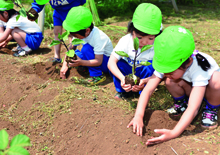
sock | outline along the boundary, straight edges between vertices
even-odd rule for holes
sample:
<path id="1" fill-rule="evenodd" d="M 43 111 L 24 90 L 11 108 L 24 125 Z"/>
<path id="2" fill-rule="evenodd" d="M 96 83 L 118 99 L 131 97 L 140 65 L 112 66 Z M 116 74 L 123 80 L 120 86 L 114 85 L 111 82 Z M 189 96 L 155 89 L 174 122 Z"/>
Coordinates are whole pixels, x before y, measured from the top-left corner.
<path id="1" fill-rule="evenodd" d="M 215 105 L 211 105 L 204 97 L 203 99 L 206 103 L 206 109 L 212 110 L 217 109 L 220 107 L 220 104 L 216 106 Z"/>
<path id="2" fill-rule="evenodd" d="M 179 97 L 174 97 L 172 96 L 175 101 L 178 101 L 186 99 L 188 105 L 188 97 L 184 94 L 183 96 Z"/>
<path id="3" fill-rule="evenodd" d="M 30 49 L 27 45 L 21 48 L 24 49 L 26 51 L 31 51 L 31 47 Z"/>

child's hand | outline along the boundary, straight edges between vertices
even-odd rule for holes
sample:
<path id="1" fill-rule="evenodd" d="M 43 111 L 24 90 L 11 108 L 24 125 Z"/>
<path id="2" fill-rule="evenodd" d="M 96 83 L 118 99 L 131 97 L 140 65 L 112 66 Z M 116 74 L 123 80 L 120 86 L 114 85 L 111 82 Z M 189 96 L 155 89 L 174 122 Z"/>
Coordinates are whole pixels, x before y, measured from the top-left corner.
<path id="1" fill-rule="evenodd" d="M 137 134 L 138 136 L 142 136 L 143 130 L 142 132 L 143 128 L 143 124 L 144 126 L 142 119 L 143 121 L 143 118 L 135 116 L 132 121 L 128 124 L 127 128 L 130 128 L 128 127 L 133 126 L 133 132 Z"/>
<path id="2" fill-rule="evenodd" d="M 135 92 L 139 92 L 139 91 L 143 90 L 144 86 L 145 85 L 135 85 L 133 86 L 132 87 L 132 91 Z"/>
<path id="3" fill-rule="evenodd" d="M 82 59 L 77 56 L 77 60 L 72 60 L 73 63 L 69 63 L 69 67 L 75 67 L 83 65 L 82 64 Z"/>
<path id="4" fill-rule="evenodd" d="M 0 43 L 0 47 L 5 47 L 8 43 L 8 41 L 4 41 Z"/>
<path id="5" fill-rule="evenodd" d="M 65 65 L 64 63 L 60 71 L 60 78 L 65 79 L 66 79 L 66 75 L 65 75 L 68 69 L 67 62 Z"/>
<path id="6" fill-rule="evenodd" d="M 132 89 L 131 85 L 129 84 L 125 84 L 125 79 L 122 79 L 121 82 L 121 87 L 127 92 L 131 91 Z"/>
<path id="7" fill-rule="evenodd" d="M 153 131 L 159 134 L 161 134 L 161 136 L 157 137 L 153 138 L 155 137 L 151 137 L 151 139 L 149 139 L 146 143 L 146 145 L 152 145 L 160 143 L 167 141 L 176 137 L 173 133 L 172 130 L 164 129 L 156 129 Z"/>
<path id="8" fill-rule="evenodd" d="M 139 85 L 139 86 L 143 86 L 143 88 L 145 84 L 146 85 L 149 80 L 150 77 L 142 79 L 141 78 Z"/>

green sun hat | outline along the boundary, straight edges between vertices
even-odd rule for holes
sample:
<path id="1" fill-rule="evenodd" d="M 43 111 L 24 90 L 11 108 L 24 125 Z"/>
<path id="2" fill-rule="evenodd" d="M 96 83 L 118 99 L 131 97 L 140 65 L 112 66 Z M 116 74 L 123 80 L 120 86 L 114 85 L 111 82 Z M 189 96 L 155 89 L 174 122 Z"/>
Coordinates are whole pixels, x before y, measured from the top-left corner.
<path id="1" fill-rule="evenodd" d="M 73 7 L 68 13 L 66 18 L 63 23 L 63 28 L 68 31 L 71 32 L 76 32 L 87 28 L 92 25 L 91 24 L 93 20 L 92 15 L 89 9 L 85 7 L 81 6 L 76 6 L 78 7 Z"/>
<path id="2" fill-rule="evenodd" d="M 3 0 L 0 0 L 0 11 L 5 11 L 10 10 L 14 8 L 14 6 L 13 2 L 9 3 Z"/>
<path id="3" fill-rule="evenodd" d="M 150 3 L 143 3 L 139 5 L 138 6 L 135 11 L 133 15 L 133 17 L 132 21 L 134 25 L 134 27 L 140 31 L 149 34 L 154 35 L 159 34 L 162 21 L 162 14 L 159 8 L 156 6 Z"/>
<path id="4" fill-rule="evenodd" d="M 40 5 L 44 5 L 50 1 L 51 0 L 36 0 L 36 3 Z"/>
<path id="5" fill-rule="evenodd" d="M 182 64 L 182 63 L 190 57 L 195 49 L 195 44 L 192 33 L 188 30 L 185 28 L 181 26 L 171 26 L 167 28 L 158 36 L 157 36 L 154 42 L 154 48 L 153 67 L 156 71 L 163 73 L 169 73 L 174 71 L 178 69 Z"/>

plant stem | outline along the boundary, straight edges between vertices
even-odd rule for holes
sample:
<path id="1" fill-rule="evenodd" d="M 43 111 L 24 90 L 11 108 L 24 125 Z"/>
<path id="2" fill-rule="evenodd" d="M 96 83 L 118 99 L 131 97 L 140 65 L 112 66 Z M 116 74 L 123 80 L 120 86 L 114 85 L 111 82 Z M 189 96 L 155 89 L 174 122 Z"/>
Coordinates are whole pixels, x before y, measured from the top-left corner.
<path id="1" fill-rule="evenodd" d="M 135 49 L 135 56 L 134 60 L 133 65 L 134 70 L 133 75 L 135 75 L 135 71 L 136 65 L 135 66 L 136 62 L 137 54 L 138 50 L 136 51 Z"/>
<path id="2" fill-rule="evenodd" d="M 69 50 L 67 46 L 63 40 L 61 40 L 62 44 L 64 45 L 67 50 L 68 52 Z"/>

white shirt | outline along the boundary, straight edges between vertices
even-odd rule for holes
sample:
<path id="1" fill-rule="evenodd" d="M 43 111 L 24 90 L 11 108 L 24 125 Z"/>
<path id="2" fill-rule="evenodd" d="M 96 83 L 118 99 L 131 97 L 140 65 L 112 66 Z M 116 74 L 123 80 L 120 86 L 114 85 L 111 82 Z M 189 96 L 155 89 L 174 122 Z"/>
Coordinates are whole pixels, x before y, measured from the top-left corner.
<path id="1" fill-rule="evenodd" d="M 16 15 L 12 17 L 8 20 L 6 27 L 7 28 L 13 29 L 17 27 L 18 28 L 29 34 L 30 33 L 41 32 L 41 29 L 40 28 L 35 21 L 31 21 L 29 20 L 25 17 L 19 16 L 21 17 L 17 20 L 19 21 L 16 21 L 16 16 L 18 15 Z"/>
<path id="2" fill-rule="evenodd" d="M 133 62 L 135 57 L 133 38 L 131 34 L 127 34 L 121 38 L 116 46 L 113 51 L 112 54 L 113 55 L 119 60 L 122 58 L 123 59 L 130 65 L 133 66 Z M 154 47 L 153 47 L 149 49 L 140 54 L 136 59 L 136 63 L 138 65 L 135 67 L 139 67 L 143 65 L 140 65 L 141 60 L 142 61 L 146 62 L 144 61 L 152 60 L 154 55 Z M 123 57 L 114 52 L 116 51 L 122 51 L 128 54 L 129 57 Z M 140 47 L 138 50 L 138 53 L 137 56 L 141 51 Z"/>
<path id="3" fill-rule="evenodd" d="M 6 26 L 6 23 L 1 20 L 0 21 L 0 27 L 2 27 Z"/>
<path id="4" fill-rule="evenodd" d="M 191 65 L 186 71 L 182 77 L 182 79 L 183 79 L 189 82 L 192 82 L 192 86 L 204 86 L 208 85 L 209 81 L 209 80 L 214 72 L 215 71 L 220 71 L 219 67 L 215 60 L 210 56 L 207 54 L 200 52 L 198 52 L 202 55 L 207 59 L 211 66 L 207 71 L 204 71 L 198 64 L 197 60 L 195 56 L 193 56 L 193 61 Z M 157 72 L 155 69 L 154 73 L 156 76 L 162 79 L 164 75 L 163 73 Z"/>
<path id="5" fill-rule="evenodd" d="M 112 51 L 113 51 L 113 46 L 111 41 L 109 37 L 102 31 L 96 27 L 94 27 L 90 34 L 86 38 L 82 39 L 86 43 L 90 44 L 94 49 L 92 50 L 94 50 L 94 54 L 98 55 L 102 55 L 103 54 L 107 56 L 110 56 Z"/>

